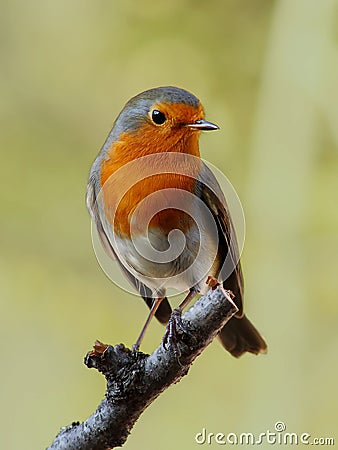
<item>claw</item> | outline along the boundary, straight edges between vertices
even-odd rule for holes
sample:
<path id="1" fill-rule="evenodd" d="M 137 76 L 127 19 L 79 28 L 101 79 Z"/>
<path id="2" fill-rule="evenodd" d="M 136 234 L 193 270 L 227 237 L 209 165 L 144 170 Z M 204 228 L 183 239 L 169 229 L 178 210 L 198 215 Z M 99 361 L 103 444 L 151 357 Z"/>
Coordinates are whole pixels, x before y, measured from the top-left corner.
<path id="1" fill-rule="evenodd" d="M 168 345 L 172 345 L 176 356 L 179 358 L 180 354 L 180 351 L 177 345 L 177 338 L 178 334 L 190 334 L 190 331 L 187 329 L 182 320 L 182 310 L 179 308 L 174 309 L 168 323 L 162 342 L 162 344 L 165 350 L 168 350 Z"/>
<path id="2" fill-rule="evenodd" d="M 167 325 L 165 333 L 163 337 L 162 344 L 165 350 L 168 350 L 168 344 L 171 343 L 176 349 L 177 345 L 176 334 L 174 322 L 171 316 L 170 318 Z"/>
<path id="3" fill-rule="evenodd" d="M 133 344 L 132 347 L 132 352 L 134 352 L 135 353 L 139 351 L 139 346 L 137 344 Z"/>

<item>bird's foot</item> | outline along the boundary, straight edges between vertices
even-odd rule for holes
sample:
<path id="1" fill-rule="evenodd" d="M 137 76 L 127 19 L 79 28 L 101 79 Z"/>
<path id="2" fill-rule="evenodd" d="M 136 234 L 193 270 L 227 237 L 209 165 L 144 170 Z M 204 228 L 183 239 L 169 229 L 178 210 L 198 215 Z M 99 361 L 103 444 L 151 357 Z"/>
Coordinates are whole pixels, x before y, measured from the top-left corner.
<path id="1" fill-rule="evenodd" d="M 206 284 L 213 290 L 215 290 L 220 284 L 220 283 L 217 278 L 216 278 L 212 276 L 208 276 L 207 281 L 206 279 Z"/>
<path id="2" fill-rule="evenodd" d="M 162 344 L 166 351 L 171 344 L 177 357 L 179 357 L 181 354 L 177 344 L 178 339 L 178 335 L 186 334 L 190 334 L 190 331 L 187 329 L 182 320 L 182 310 L 179 308 L 175 308 L 172 312 L 170 319 L 169 319 L 163 339 Z"/>
<path id="3" fill-rule="evenodd" d="M 133 353 L 137 353 L 139 350 L 139 345 L 136 343 L 132 345 L 132 349 L 131 349 Z"/>

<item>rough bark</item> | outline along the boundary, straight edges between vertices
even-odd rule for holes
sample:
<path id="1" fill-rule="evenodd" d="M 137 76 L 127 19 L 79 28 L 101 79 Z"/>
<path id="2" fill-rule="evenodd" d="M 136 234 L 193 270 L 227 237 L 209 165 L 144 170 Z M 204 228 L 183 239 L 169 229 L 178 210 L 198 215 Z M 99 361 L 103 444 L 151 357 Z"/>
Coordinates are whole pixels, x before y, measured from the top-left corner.
<path id="1" fill-rule="evenodd" d="M 97 341 L 92 352 L 89 352 L 85 358 L 85 364 L 89 367 L 95 368 L 106 376 L 107 386 L 105 397 L 93 414 L 83 423 L 75 422 L 61 430 L 48 450 L 105 450 L 123 445 L 136 421 L 141 414 L 163 391 L 186 375 L 192 363 L 214 338 L 222 327 L 238 310 L 232 299 L 231 293 L 218 286 L 199 299 L 182 317 L 184 327 L 188 332 L 178 333 L 176 343 L 169 341 L 167 349 L 161 344 L 152 354 L 148 355 L 128 349 L 122 344 L 114 346 L 106 345 Z"/>

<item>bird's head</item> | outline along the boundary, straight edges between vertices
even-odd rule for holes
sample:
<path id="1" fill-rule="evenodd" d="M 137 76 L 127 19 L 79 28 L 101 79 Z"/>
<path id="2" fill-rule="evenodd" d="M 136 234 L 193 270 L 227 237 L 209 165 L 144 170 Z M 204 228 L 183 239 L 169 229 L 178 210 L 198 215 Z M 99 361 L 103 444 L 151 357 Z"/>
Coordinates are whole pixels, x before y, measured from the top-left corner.
<path id="1" fill-rule="evenodd" d="M 123 143 L 127 153 L 136 153 L 138 157 L 145 154 L 171 151 L 198 153 L 198 135 L 201 130 L 217 130 L 218 126 L 204 119 L 204 110 L 199 100 L 192 94 L 185 90 L 175 87 L 158 87 L 141 93 L 129 100 L 117 118 L 112 131 L 113 140 L 118 146 Z M 188 149 L 195 146 L 195 152 Z"/>

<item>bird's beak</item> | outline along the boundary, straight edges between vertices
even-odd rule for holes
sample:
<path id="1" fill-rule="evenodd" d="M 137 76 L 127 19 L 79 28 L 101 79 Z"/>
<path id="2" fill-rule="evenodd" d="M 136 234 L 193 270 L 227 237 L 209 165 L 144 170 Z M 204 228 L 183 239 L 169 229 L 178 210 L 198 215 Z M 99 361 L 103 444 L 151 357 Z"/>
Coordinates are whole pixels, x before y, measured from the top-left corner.
<path id="1" fill-rule="evenodd" d="M 207 121 L 203 119 L 199 119 L 201 120 L 197 120 L 193 123 L 185 125 L 190 129 L 200 131 L 202 130 L 205 131 L 215 130 L 219 129 L 219 126 L 213 123 Z"/>

